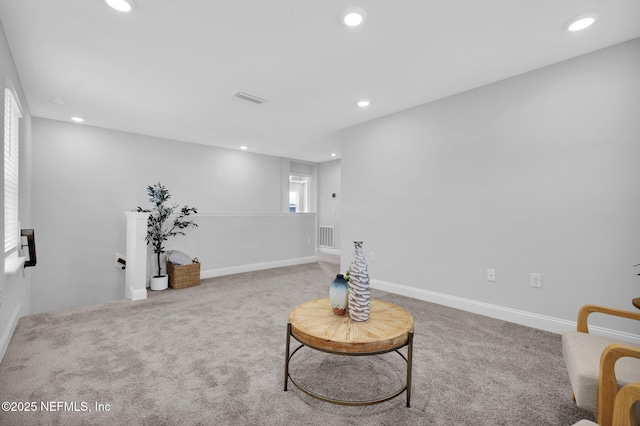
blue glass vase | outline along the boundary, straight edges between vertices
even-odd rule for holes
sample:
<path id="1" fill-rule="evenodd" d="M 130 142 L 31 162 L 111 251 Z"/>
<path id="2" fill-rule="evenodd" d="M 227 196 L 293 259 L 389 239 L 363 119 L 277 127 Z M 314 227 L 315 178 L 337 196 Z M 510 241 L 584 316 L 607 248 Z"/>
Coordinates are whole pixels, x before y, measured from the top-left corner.
<path id="1" fill-rule="evenodd" d="M 331 283 L 329 293 L 330 304 L 331 304 L 334 314 L 339 315 L 343 315 L 347 312 L 348 304 L 348 282 L 344 278 L 343 274 L 338 274 L 333 282 Z"/>

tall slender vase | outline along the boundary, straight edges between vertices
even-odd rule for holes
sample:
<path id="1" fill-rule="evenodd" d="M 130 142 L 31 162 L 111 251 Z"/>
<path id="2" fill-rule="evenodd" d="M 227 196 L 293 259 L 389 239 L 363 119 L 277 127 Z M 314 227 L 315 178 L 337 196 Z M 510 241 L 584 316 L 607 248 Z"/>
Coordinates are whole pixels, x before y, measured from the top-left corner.
<path id="1" fill-rule="evenodd" d="M 355 255 L 354 260 L 349 269 L 349 291 L 348 306 L 350 318 L 355 321 L 364 321 L 368 320 L 370 311 L 370 296 L 369 277 L 366 262 L 362 250 L 363 241 L 354 241 L 355 247 Z"/>
<path id="2" fill-rule="evenodd" d="M 331 283 L 329 293 L 330 302 L 335 315 L 345 315 L 347 310 L 348 302 L 348 284 L 343 275 L 338 273 L 335 280 Z"/>

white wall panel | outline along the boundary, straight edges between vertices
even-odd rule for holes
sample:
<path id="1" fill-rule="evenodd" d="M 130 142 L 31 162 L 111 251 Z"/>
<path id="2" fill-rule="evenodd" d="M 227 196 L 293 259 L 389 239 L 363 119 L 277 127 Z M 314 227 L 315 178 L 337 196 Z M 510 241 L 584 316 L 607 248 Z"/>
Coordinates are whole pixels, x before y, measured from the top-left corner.
<path id="1" fill-rule="evenodd" d="M 640 279 L 632 265 L 640 263 L 640 70 L 640 39 L 635 40 L 347 129 L 342 134 L 342 270 L 352 261 L 353 239 L 363 239 L 365 256 L 375 250 L 377 261 L 368 263 L 372 279 L 435 293 L 556 318 L 574 321 L 580 304 L 597 303 L 633 310 L 630 299 L 640 296 Z M 542 289 L 530 287 L 530 273 L 543 274 Z M 497 282 L 487 282 L 486 268 L 496 269 Z"/>
<path id="2" fill-rule="evenodd" d="M 114 267 L 115 252 L 124 253 L 126 220 L 123 212 L 139 207 L 150 208 L 146 187 L 159 181 L 169 189 L 176 203 L 197 207 L 200 212 L 280 212 L 282 168 L 280 158 L 186 143 L 68 123 L 36 118 L 33 122 L 34 153 L 33 164 L 34 221 L 38 242 L 38 265 L 34 272 L 33 313 L 69 307 L 88 305 L 122 298 L 124 294 L 124 272 Z M 188 235 L 196 234 L 197 230 L 188 230 Z M 213 237 L 210 242 L 214 246 L 218 241 Z"/>

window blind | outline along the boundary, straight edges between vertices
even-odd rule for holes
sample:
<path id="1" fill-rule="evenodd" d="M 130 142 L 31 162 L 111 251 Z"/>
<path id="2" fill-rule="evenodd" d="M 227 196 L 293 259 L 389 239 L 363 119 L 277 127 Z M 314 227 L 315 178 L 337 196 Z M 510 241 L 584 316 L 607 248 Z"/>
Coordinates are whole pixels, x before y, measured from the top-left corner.
<path id="1" fill-rule="evenodd" d="M 19 202 L 19 120 L 21 117 L 20 108 L 11 88 L 5 88 L 4 123 L 4 214 L 5 234 L 4 239 L 5 255 L 17 249 L 19 241 L 18 233 L 19 216 L 18 218 Z"/>

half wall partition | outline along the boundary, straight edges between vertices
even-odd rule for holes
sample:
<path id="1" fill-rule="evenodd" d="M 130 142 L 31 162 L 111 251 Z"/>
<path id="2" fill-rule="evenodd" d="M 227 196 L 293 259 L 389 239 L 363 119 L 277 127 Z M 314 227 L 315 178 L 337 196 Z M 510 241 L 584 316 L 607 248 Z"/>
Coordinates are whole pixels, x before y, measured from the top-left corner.
<path id="1" fill-rule="evenodd" d="M 187 236 L 179 236 L 167 241 L 166 248 L 170 250 L 179 250 L 199 259 L 201 266 L 201 279 L 237 273 L 315 262 L 316 258 L 316 213 L 247 213 L 202 213 L 192 216 L 199 227 L 187 230 Z M 145 239 L 148 213 L 126 212 L 127 221 L 125 297 L 132 300 L 146 299 L 148 280 L 156 268 L 150 247 L 147 247 Z"/>

